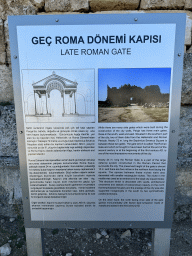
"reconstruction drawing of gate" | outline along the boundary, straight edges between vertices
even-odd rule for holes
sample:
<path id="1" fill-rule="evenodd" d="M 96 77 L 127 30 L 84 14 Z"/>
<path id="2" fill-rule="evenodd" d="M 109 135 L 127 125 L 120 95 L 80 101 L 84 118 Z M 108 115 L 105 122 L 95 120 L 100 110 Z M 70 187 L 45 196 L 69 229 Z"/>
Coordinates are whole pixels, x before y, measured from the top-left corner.
<path id="1" fill-rule="evenodd" d="M 76 82 L 71 81 L 67 79 L 55 74 L 53 71 L 52 75 L 49 76 L 39 81 L 32 84 L 33 88 L 34 95 L 35 111 L 35 116 L 52 116 L 51 112 L 49 108 L 49 101 L 50 95 L 52 90 L 58 90 L 61 94 L 61 98 L 63 99 L 62 110 L 62 116 L 66 115 L 65 99 L 65 95 L 67 95 L 71 98 L 73 106 L 70 109 L 70 113 L 68 113 L 73 115 L 78 114 L 76 110 L 76 95 L 77 87 L 78 83 Z"/>

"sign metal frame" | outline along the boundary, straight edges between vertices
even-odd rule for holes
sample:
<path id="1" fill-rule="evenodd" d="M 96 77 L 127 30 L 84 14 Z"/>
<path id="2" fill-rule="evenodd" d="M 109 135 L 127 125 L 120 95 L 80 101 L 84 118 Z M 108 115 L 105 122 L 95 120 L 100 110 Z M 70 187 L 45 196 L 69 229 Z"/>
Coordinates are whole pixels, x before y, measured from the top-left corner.
<path id="1" fill-rule="evenodd" d="M 181 96 L 182 74 L 184 50 L 185 26 L 186 18 L 186 14 L 164 14 L 160 13 L 146 14 L 134 13 L 136 14 L 98 14 L 64 15 L 50 15 L 28 16 L 9 16 L 8 20 L 9 24 L 9 29 L 11 53 L 12 71 L 13 79 L 14 95 L 16 114 L 18 141 L 21 181 L 23 196 L 23 201 L 25 225 L 26 228 L 65 228 L 69 227 L 82 228 L 137 228 L 171 228 L 173 216 L 174 193 L 177 150 L 177 145 L 179 129 L 180 101 Z M 167 177 L 165 201 L 165 208 L 164 221 L 66 221 L 31 221 L 30 212 L 29 192 L 27 170 L 27 166 L 25 142 L 24 120 L 23 116 L 22 103 L 21 83 L 19 63 L 19 52 L 17 38 L 17 26 L 31 26 L 68 25 L 78 25 L 76 24 L 84 26 L 88 25 L 125 24 L 137 24 L 138 26 L 141 24 L 176 24 L 175 41 L 174 58 L 173 73 L 171 115 L 170 122 L 169 139 L 168 156 Z"/>

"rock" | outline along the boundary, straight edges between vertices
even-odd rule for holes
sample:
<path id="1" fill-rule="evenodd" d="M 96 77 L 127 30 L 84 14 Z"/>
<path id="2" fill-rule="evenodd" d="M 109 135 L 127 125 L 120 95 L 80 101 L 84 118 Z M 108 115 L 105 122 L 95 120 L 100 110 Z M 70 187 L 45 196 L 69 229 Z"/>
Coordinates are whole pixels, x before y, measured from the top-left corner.
<path id="1" fill-rule="evenodd" d="M 182 86 L 181 100 L 181 104 L 185 105 L 186 104 L 192 104 L 192 67 L 192 54 L 190 53 L 188 53 L 184 55 L 183 75 Z"/>
<path id="2" fill-rule="evenodd" d="M 192 197 L 192 190 L 191 190 L 187 192 L 187 196 Z M 192 184 L 192 181 L 191 182 Z"/>
<path id="3" fill-rule="evenodd" d="M 37 13 L 37 9 L 36 6 L 33 5 L 30 0 L 19 0 L 15 1 L 11 0 L 6 0 L 4 6 L 5 14 L 5 18 L 3 19 L 7 19 L 7 16 L 10 15 L 35 15 Z"/>
<path id="4" fill-rule="evenodd" d="M 6 50 L 5 45 L 4 30 L 4 26 L 3 21 L 4 20 L 0 19 L 0 64 L 5 64 L 6 60 Z"/>
<path id="5" fill-rule="evenodd" d="M 185 34 L 185 45 L 191 45 L 191 37 L 192 23 L 192 19 L 187 15 L 186 23 Z"/>
<path id="6" fill-rule="evenodd" d="M 119 10 L 134 10 L 138 8 L 140 0 L 128 0 L 130 1 L 122 0 L 90 0 L 89 2 L 91 10 L 91 11 L 95 12 L 98 11 L 102 11 Z"/>
<path id="7" fill-rule="evenodd" d="M 70 11 L 66 12 L 62 12 L 56 11 L 58 12 L 38 12 L 37 15 L 59 15 L 57 14 L 62 15 L 60 14 L 65 15 L 67 15 L 72 14 L 72 15 L 76 14 L 80 15 L 78 14 L 84 14 L 81 12 L 74 12 L 76 11 L 72 12 Z"/>
<path id="8" fill-rule="evenodd" d="M 63 12 L 70 11 L 71 7 L 70 0 L 53 0 L 55 1 L 49 0 L 45 0 L 45 11 L 48 12 Z"/>
<path id="9" fill-rule="evenodd" d="M 187 214 L 182 212 L 177 212 L 174 216 L 174 220 L 177 222 L 183 221 L 187 219 Z"/>
<path id="10" fill-rule="evenodd" d="M 13 101 L 13 93 L 12 76 L 11 67 L 7 67 L 6 65 L 0 65 L 0 97 L 0 102 L 4 102 Z"/>
<path id="11" fill-rule="evenodd" d="M 150 248 L 151 250 L 152 244 L 150 241 L 147 245 L 149 250 Z"/>
<path id="12" fill-rule="evenodd" d="M 192 53 L 192 45 L 187 51 L 186 53 Z"/>
<path id="13" fill-rule="evenodd" d="M 11 251 L 11 247 L 10 247 L 9 243 L 6 243 L 6 244 L 0 247 L 0 252 L 1 256 L 5 256 L 10 255 Z"/>
<path id="14" fill-rule="evenodd" d="M 185 7 L 183 8 L 190 10 L 192 10 L 192 1 L 190 0 L 185 0 Z"/>
<path id="15" fill-rule="evenodd" d="M 72 253 L 67 253 L 66 256 L 72 256 Z"/>
<path id="16" fill-rule="evenodd" d="M 79 1 L 75 0 L 71 0 L 71 11 L 75 11 L 80 12 L 78 11 L 82 12 L 90 10 L 89 9 L 89 4 L 88 0 L 77 0 Z"/>
<path id="17" fill-rule="evenodd" d="M 175 187 L 179 190 L 181 194 L 186 196 L 191 197 L 192 195 L 191 184 L 192 186 L 192 172 L 189 170 L 188 172 L 187 168 L 181 168 L 178 173 L 176 179 L 176 183 Z"/>
<path id="18" fill-rule="evenodd" d="M 130 230 L 126 230 L 121 236 L 120 238 L 131 237 L 131 231 Z"/>
<path id="19" fill-rule="evenodd" d="M 5 11 L 4 5 L 4 1 L 0 1 L 0 19 L 5 19 L 6 16 Z"/>
<path id="20" fill-rule="evenodd" d="M 8 25 L 8 21 L 7 19 L 4 23 L 4 34 L 5 38 L 6 48 L 7 61 L 10 65 L 11 63 L 11 56 L 10 47 L 9 32 Z"/>
<path id="21" fill-rule="evenodd" d="M 177 206 L 176 208 L 175 206 L 175 211 L 173 216 L 174 220 L 174 221 L 178 222 L 186 220 L 190 220 L 191 218 L 191 213 L 192 209 L 191 202 L 191 197 L 188 202 L 188 204 L 183 200 L 181 201 L 183 202 L 176 202 Z M 183 196 L 183 199 L 185 199 L 186 197 L 187 196 Z"/>
<path id="22" fill-rule="evenodd" d="M 1 157 L 0 164 L 0 186 L 4 187 L 6 191 L 4 192 L 6 193 L 10 193 L 10 199 L 15 199 L 20 197 L 21 193 L 19 191 L 19 197 L 18 194 L 18 187 L 17 187 L 20 183 L 20 176 L 18 159 L 17 134 L 16 127 L 15 112 L 14 105 L 13 105 L 6 106 L 0 106 L 0 110 L 1 114 L 0 119 L 0 153 Z M 3 196 L 0 200 L 1 203 L 7 203 L 3 200 Z M 8 216 L 10 216 L 14 217 L 16 216 L 10 213 Z M 15 158 L 7 158 L 7 156 L 11 156 Z M 3 90 L 0 85 L 0 91 L 4 91 Z M 1 212 L 2 208 L 0 206 L 0 212 Z M 11 172 L 10 169 L 15 170 Z M 4 195 L 4 198 L 6 198 L 6 195 Z M 4 215 L 2 214 L 4 213 L 0 213 L 0 215 Z M 11 203 L 15 203 L 14 201 Z M 6 213 L 5 216 L 7 216 Z M 2 157 L 4 156 L 5 158 Z"/>
<path id="23" fill-rule="evenodd" d="M 86 13 L 89 9 L 89 4 L 88 0 L 57 0 L 53 1 L 49 0 L 45 0 L 45 11 L 48 12 L 70 12 L 68 11 L 77 12 L 75 11 L 79 12 L 86 11 Z"/>
<path id="24" fill-rule="evenodd" d="M 9 220 L 10 222 L 14 222 L 15 220 L 15 218 L 10 218 Z"/>
<path id="25" fill-rule="evenodd" d="M 180 129 L 178 145 L 177 153 L 179 158 L 178 159 L 178 165 L 179 163 L 178 170 L 178 175 L 179 179 L 176 179 L 176 187 L 179 187 L 179 190 L 183 191 L 182 194 L 186 194 L 183 190 L 185 189 L 185 184 L 180 183 L 183 179 L 184 177 L 184 180 L 187 172 L 190 176 L 191 170 L 191 166 L 192 154 L 191 147 L 192 141 L 192 137 L 189 135 L 192 134 L 192 128 L 191 124 L 192 116 L 192 106 L 186 105 L 188 106 L 181 106 L 180 113 Z M 189 184 L 188 189 L 191 188 Z M 187 174 L 187 178 L 189 178 L 188 174 Z M 189 182 L 186 183 L 190 184 Z"/>
<path id="26" fill-rule="evenodd" d="M 107 232 L 104 230 L 102 230 L 101 235 L 103 236 L 107 236 Z"/>
<path id="27" fill-rule="evenodd" d="M 96 234 L 96 239 L 100 239 L 101 238 L 101 234 L 97 233 Z"/>
<path id="28" fill-rule="evenodd" d="M 148 10 L 157 9 L 183 9 L 185 4 L 185 0 L 141 0 L 140 9 Z"/>
<path id="29" fill-rule="evenodd" d="M 89 250 L 89 253 L 92 254 L 94 252 L 91 250 Z"/>
<path id="30" fill-rule="evenodd" d="M 33 0 L 31 1 L 35 4 L 33 5 L 36 6 L 38 8 L 43 8 L 45 4 L 45 0 Z"/>
<path id="31" fill-rule="evenodd" d="M 4 224 L 5 222 L 5 220 L 3 219 L 1 219 L 1 224 Z"/>

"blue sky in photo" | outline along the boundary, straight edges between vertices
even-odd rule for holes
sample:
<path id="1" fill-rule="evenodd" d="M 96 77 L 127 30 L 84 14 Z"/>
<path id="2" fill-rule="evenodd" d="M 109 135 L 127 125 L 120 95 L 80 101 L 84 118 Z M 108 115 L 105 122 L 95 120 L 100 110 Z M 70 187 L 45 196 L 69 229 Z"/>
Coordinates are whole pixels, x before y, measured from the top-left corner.
<path id="1" fill-rule="evenodd" d="M 150 85 L 158 85 L 160 88 L 161 93 L 169 93 L 170 89 L 171 68 L 131 68 L 127 69 L 121 68 L 123 69 L 99 69 L 98 72 L 98 80 L 99 96 L 99 100 L 101 101 L 105 101 L 107 97 L 107 86 L 108 84 L 110 88 L 115 87 L 119 88 L 123 85 L 125 84 L 129 84 L 132 86 L 134 85 L 143 88 Z"/>

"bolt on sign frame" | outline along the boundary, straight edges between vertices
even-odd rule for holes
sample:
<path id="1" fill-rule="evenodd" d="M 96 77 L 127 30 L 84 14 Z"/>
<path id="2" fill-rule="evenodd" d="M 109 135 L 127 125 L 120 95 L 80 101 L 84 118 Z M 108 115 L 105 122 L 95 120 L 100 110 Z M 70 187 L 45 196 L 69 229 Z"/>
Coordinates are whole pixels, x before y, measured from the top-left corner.
<path id="1" fill-rule="evenodd" d="M 63 228 L 67 227 L 104 228 L 149 228 L 170 229 L 172 225 L 175 175 L 179 121 L 186 15 L 182 14 L 145 14 L 136 13 L 130 14 L 43 15 L 35 16 L 8 16 L 12 67 L 18 138 L 19 153 L 25 224 L 26 228 Z M 149 111 L 167 109 L 168 116 L 166 120 L 146 119 L 144 114 L 141 120 L 128 119 L 116 121 L 102 119 L 102 104 L 106 104 L 110 100 L 111 107 L 104 105 L 105 110 L 125 108 L 129 111 Z M 66 133 L 66 129 L 70 133 L 66 140 L 61 140 Z M 115 132 L 115 144 L 110 147 L 110 137 L 113 141 Z M 88 137 L 92 142 L 93 148 L 86 142 Z M 138 99 L 138 92 L 146 98 Z M 84 144 L 77 150 L 80 143 L 81 137 Z M 102 136 L 102 131 L 107 139 L 107 145 Z M 119 102 L 114 101 L 114 93 Z M 61 149 L 56 143 L 60 144 L 65 150 Z M 106 144 L 103 152 L 102 143 Z M 125 95 L 121 96 L 124 88 Z M 124 143 L 124 150 L 120 142 Z M 84 139 L 83 130 L 86 130 Z M 126 134 L 128 128 L 130 135 Z M 69 148 L 65 148 L 68 142 Z"/>

